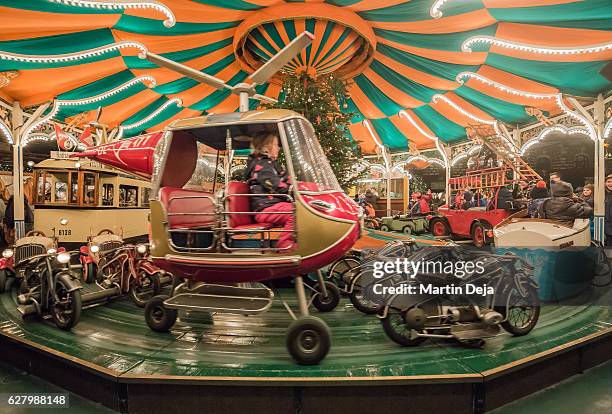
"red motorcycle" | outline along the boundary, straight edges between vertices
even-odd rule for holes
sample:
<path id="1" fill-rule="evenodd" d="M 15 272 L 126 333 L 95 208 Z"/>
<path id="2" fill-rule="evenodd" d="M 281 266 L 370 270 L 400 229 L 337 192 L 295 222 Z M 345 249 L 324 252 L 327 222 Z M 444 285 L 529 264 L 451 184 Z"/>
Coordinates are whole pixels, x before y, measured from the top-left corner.
<path id="1" fill-rule="evenodd" d="M 133 302 L 140 307 L 144 307 L 148 300 L 160 292 L 162 281 L 167 279 L 166 272 L 155 265 L 148 259 L 148 246 L 144 244 L 137 245 L 124 245 L 107 251 L 98 258 L 96 284 L 109 292 L 108 297 L 128 294 Z"/>

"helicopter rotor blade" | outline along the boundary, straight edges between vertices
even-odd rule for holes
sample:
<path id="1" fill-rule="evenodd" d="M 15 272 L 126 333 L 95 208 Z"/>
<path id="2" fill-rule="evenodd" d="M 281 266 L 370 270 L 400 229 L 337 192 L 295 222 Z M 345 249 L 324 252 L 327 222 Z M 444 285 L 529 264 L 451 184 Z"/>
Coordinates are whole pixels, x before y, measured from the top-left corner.
<path id="1" fill-rule="evenodd" d="M 252 96 L 249 98 L 256 99 L 262 101 L 268 101 L 266 102 L 276 103 L 278 102 L 277 99 L 263 95 L 260 94 L 256 94 Z"/>
<path id="2" fill-rule="evenodd" d="M 150 52 L 146 52 L 146 59 L 153 63 L 157 64 L 159 66 L 172 70 L 181 74 L 198 82 L 206 84 L 218 90 L 230 89 L 232 88 L 220 79 L 184 65 L 161 56 Z"/>
<path id="3" fill-rule="evenodd" d="M 305 31 L 295 38 L 263 65 L 253 73 L 250 77 L 254 84 L 259 85 L 263 84 L 279 71 L 290 61 L 295 57 L 306 47 L 311 44 L 314 39 L 314 35 L 307 31 Z"/>

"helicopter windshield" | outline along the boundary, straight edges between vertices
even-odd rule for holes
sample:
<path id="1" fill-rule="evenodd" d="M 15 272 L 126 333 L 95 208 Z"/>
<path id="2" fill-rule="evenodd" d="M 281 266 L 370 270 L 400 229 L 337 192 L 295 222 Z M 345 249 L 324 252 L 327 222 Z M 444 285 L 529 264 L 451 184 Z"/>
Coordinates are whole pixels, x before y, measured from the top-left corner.
<path id="1" fill-rule="evenodd" d="M 298 181 L 300 190 L 306 192 L 337 192 L 342 191 L 338 182 L 332 170 L 328 160 L 319 143 L 312 125 L 305 120 L 300 118 L 295 118 L 283 122 L 296 180 Z"/>

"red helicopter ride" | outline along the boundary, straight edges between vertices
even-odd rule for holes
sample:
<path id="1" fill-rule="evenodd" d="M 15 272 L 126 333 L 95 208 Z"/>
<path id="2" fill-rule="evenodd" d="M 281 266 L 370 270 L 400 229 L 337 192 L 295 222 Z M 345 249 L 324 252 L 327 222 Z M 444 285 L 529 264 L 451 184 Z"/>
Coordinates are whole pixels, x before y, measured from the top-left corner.
<path id="1" fill-rule="evenodd" d="M 293 276 L 300 312 L 295 313 L 283 302 L 293 321 L 289 327 L 286 342 L 289 352 L 299 364 L 317 364 L 327 355 L 331 344 L 331 333 L 324 321 L 309 314 L 310 303 L 322 311 L 334 309 L 340 299 L 337 286 L 324 280 L 319 269 L 332 263 L 349 251 L 360 235 L 360 210 L 356 203 L 342 191 L 309 121 L 297 113 L 286 110 L 268 110 L 248 111 L 248 98 L 271 100 L 255 93 L 254 87 L 265 82 L 312 41 L 313 35 L 305 31 L 251 75 L 252 84 L 227 85 L 221 80 L 151 53 L 146 56 L 150 61 L 222 90 L 229 89 L 240 96 L 240 112 L 180 119 L 167 126 L 164 131 L 96 147 L 80 154 L 152 179 L 150 207 L 150 255 L 154 263 L 176 277 L 171 294 L 156 296 L 145 306 L 145 316 L 150 329 L 167 332 L 175 322 L 178 310 L 255 314 L 266 310 L 273 304 L 273 291 L 259 282 Z M 284 198 L 292 203 L 295 225 L 293 231 L 254 222 L 248 184 L 230 179 L 232 171 L 241 167 L 241 155 L 250 148 L 251 137 L 262 130 L 277 135 L 292 185 Z M 288 231 L 292 231 L 295 244 L 290 248 L 277 247 L 276 240 Z M 313 288 L 304 283 L 302 275 L 317 271 L 318 283 Z M 312 290 L 311 298 L 307 299 L 305 287 Z"/>
<path id="2" fill-rule="evenodd" d="M 500 193 L 504 188 L 512 185 L 519 181 L 533 182 L 541 179 L 540 175 L 529 166 L 520 156 L 517 149 L 507 139 L 502 136 L 503 132 L 498 128 L 494 128 L 489 125 L 474 125 L 466 128 L 469 137 L 481 145 L 481 152 L 486 152 L 490 157 L 477 155 L 476 166 L 469 167 L 465 175 L 458 177 L 450 178 L 447 184 L 447 189 L 453 201 L 455 195 L 459 195 L 456 202 L 441 206 L 437 211 L 438 215 L 431 217 L 429 224 L 430 232 L 435 236 L 452 236 L 471 239 L 476 247 L 482 247 L 490 243 L 493 239 L 493 228 L 510 216 L 525 208 L 525 203 L 520 200 L 515 200 L 509 205 L 499 205 Z M 465 189 L 474 190 L 474 199 L 476 206 L 465 208 L 461 205 L 462 195 Z M 487 195 L 486 202 L 482 203 L 483 195 Z"/>

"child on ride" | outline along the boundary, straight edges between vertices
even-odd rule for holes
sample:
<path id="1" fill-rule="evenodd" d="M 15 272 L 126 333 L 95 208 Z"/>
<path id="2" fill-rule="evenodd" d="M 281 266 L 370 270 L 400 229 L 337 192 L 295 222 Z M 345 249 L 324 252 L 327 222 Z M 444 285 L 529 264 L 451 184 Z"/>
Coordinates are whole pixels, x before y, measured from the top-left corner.
<path id="1" fill-rule="evenodd" d="M 268 223 L 275 227 L 281 227 L 288 232 L 282 234 L 277 243 L 276 248 L 291 250 L 294 246 L 293 234 L 294 220 L 292 203 L 287 201 L 286 197 L 280 197 L 274 194 L 288 194 L 290 180 L 286 172 L 276 161 L 279 151 L 278 136 L 267 132 L 261 132 L 254 135 L 251 142 L 252 154 L 248 157 L 246 172 L 246 178 L 251 194 L 262 194 L 251 198 L 250 203 L 251 211 L 259 213 L 254 215 L 256 223 Z"/>

